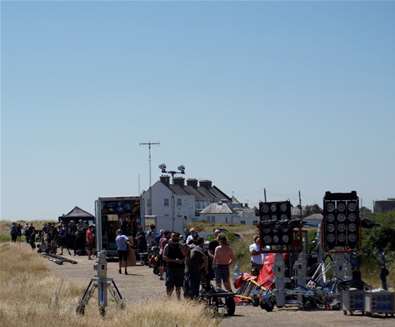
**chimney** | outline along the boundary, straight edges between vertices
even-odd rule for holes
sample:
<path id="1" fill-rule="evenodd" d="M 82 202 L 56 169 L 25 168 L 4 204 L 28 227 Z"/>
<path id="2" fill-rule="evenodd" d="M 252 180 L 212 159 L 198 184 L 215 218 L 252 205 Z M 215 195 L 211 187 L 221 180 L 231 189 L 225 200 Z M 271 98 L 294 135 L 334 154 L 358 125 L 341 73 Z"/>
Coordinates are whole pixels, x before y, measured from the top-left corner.
<path id="1" fill-rule="evenodd" d="M 196 189 L 198 186 L 198 180 L 196 179 L 188 179 L 187 181 L 187 185 L 192 187 Z"/>
<path id="2" fill-rule="evenodd" d="M 165 175 L 161 175 L 163 176 L 160 176 L 160 181 L 167 186 L 171 185 L 170 184 L 170 176 Z"/>
<path id="3" fill-rule="evenodd" d="M 173 180 L 173 184 L 175 185 L 184 186 L 184 181 L 186 180 L 182 177 L 174 177 Z"/>
<path id="4" fill-rule="evenodd" d="M 212 187 L 212 181 L 208 180 L 201 180 L 199 184 L 200 184 L 200 186 L 208 189 Z"/>

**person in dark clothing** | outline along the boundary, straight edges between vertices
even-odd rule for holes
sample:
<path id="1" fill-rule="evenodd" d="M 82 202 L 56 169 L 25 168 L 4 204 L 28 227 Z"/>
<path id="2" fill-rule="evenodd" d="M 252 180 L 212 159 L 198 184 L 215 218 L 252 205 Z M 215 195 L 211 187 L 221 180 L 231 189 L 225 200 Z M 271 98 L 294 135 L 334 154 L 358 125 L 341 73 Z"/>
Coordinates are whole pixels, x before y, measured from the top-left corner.
<path id="1" fill-rule="evenodd" d="M 77 228 L 73 220 L 71 220 L 68 224 L 66 230 L 66 238 L 67 246 L 68 250 L 69 248 L 73 249 L 74 252 L 74 256 L 76 256 L 77 252 L 76 242 L 76 238 Z"/>
<path id="2" fill-rule="evenodd" d="M 28 237 L 26 236 L 27 240 L 27 243 L 29 243 L 33 250 L 36 248 L 36 231 L 33 225 L 34 224 L 30 224 L 28 228 L 25 232 L 25 236 L 26 235 L 28 235 Z"/>
<path id="3" fill-rule="evenodd" d="M 61 251 L 60 255 L 63 255 L 63 251 L 65 247 L 68 251 L 69 255 L 71 255 L 68 245 L 67 240 L 67 235 L 66 228 L 64 224 L 61 224 L 58 229 L 58 246 L 60 247 L 60 251 Z"/>
<path id="4" fill-rule="evenodd" d="M 177 299 L 180 299 L 181 295 L 181 289 L 183 285 L 184 280 L 184 276 L 185 262 L 184 264 L 185 257 L 182 250 L 181 246 L 179 242 L 179 233 L 172 233 L 171 238 L 167 245 L 165 246 L 163 254 L 163 258 L 167 264 L 166 281 L 166 287 L 167 295 L 171 296 L 175 287 Z"/>
<path id="5" fill-rule="evenodd" d="M 147 244 L 147 242 L 144 231 L 142 230 L 138 232 L 136 237 L 137 247 L 138 256 L 140 261 L 143 262 L 144 260 L 142 253 L 147 253 L 148 249 Z"/>
<path id="6" fill-rule="evenodd" d="M 204 239 L 200 237 L 195 241 L 195 246 L 191 248 L 190 256 L 188 262 L 188 275 L 187 279 L 188 283 L 189 296 L 193 299 L 198 297 L 199 295 L 200 284 L 204 277 L 207 273 L 208 263 L 208 259 L 205 253 L 203 248 L 204 244 Z"/>
<path id="7" fill-rule="evenodd" d="M 12 242 L 16 242 L 18 235 L 18 231 L 16 223 L 12 223 L 10 231 L 10 234 Z"/>

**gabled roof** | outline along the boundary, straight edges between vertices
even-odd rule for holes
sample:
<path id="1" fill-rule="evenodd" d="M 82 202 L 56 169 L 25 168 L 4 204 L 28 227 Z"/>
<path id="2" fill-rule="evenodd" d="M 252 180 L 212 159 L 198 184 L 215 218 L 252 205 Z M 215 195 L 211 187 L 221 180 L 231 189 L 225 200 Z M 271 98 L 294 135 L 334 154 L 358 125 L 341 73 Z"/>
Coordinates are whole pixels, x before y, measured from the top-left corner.
<path id="1" fill-rule="evenodd" d="M 186 191 L 185 187 L 179 185 L 171 184 L 168 186 L 171 191 L 177 195 L 185 196 L 186 195 L 191 195 Z"/>
<path id="2" fill-rule="evenodd" d="M 187 185 L 183 187 L 186 191 L 187 192 L 192 195 L 195 196 L 195 200 L 205 201 L 207 200 L 205 196 L 201 193 L 198 190 L 198 189 L 188 185 Z"/>
<path id="3" fill-rule="evenodd" d="M 231 198 L 228 196 L 217 187 L 216 186 L 206 187 L 200 186 L 196 188 L 188 185 L 168 184 L 159 181 L 157 182 L 161 183 L 171 190 L 174 194 L 182 196 L 191 195 L 195 197 L 195 200 L 198 200 L 212 202 L 217 202 L 225 200 L 226 201 L 231 201 Z"/>
<path id="4" fill-rule="evenodd" d="M 60 217 L 67 218 L 95 218 L 93 215 L 86 211 L 82 209 L 77 206 L 75 206 L 70 212 L 65 215 L 64 215 Z"/>
<path id="5" fill-rule="evenodd" d="M 233 212 L 226 203 L 222 202 L 218 202 L 220 203 L 212 203 L 202 210 L 200 214 L 202 215 L 217 214 L 232 214 Z"/>

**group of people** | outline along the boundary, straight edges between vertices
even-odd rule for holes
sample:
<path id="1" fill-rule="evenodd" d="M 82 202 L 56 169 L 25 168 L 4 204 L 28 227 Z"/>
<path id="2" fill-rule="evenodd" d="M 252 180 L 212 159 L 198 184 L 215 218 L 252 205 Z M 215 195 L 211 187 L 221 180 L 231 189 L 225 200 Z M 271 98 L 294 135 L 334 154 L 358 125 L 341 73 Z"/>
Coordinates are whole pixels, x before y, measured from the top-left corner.
<path id="1" fill-rule="evenodd" d="M 36 242 L 40 240 L 40 246 L 39 251 L 53 254 L 57 254 L 58 248 L 62 256 L 65 248 L 71 256 L 71 249 L 74 255 L 80 255 L 86 252 L 88 254 L 88 258 L 91 259 L 95 245 L 94 225 L 88 225 L 81 220 L 80 219 L 77 223 L 72 220 L 70 222 L 57 224 L 53 223 L 46 223 L 41 230 L 36 230 L 32 223 L 23 225 L 22 224 L 12 223 L 10 230 L 11 241 L 16 242 L 23 234 L 27 243 L 31 245 L 32 249 L 36 249 Z"/>
<path id="2" fill-rule="evenodd" d="M 23 225 L 22 224 L 13 222 L 11 225 L 10 232 L 11 240 L 12 242 L 16 242 L 19 238 L 20 240 L 23 234 L 25 237 L 26 242 L 34 249 L 36 248 L 36 235 L 37 233 L 35 228 L 33 224 L 31 223 L 27 223 Z"/>
<path id="3" fill-rule="evenodd" d="M 230 267 L 235 260 L 234 254 L 225 235 L 217 229 L 207 247 L 203 238 L 198 235 L 197 231 L 192 228 L 188 236 L 183 239 L 179 233 L 166 231 L 161 230 L 158 236 L 155 230 L 155 226 L 151 225 L 145 237 L 148 249 L 155 245 L 159 246 L 159 258 L 160 262 L 159 277 L 162 281 L 165 274 L 165 282 L 167 295 L 171 296 L 175 291 L 177 298 L 180 298 L 182 290 L 184 291 L 184 297 L 195 299 L 199 294 L 200 285 L 207 285 L 214 278 L 218 289 L 223 285 L 226 290 L 232 291 L 230 280 Z M 117 239 L 117 243 L 120 260 L 125 260 L 128 238 L 120 230 Z M 120 273 L 122 264 L 120 263 Z"/>

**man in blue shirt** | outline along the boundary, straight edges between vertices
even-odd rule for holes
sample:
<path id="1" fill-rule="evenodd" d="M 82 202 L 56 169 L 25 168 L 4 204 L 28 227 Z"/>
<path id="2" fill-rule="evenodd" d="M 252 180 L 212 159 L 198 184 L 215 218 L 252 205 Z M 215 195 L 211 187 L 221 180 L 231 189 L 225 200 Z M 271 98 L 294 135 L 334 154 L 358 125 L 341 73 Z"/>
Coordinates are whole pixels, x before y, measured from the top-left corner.
<path id="1" fill-rule="evenodd" d="M 119 228 L 117 231 L 117 235 L 115 241 L 116 242 L 119 259 L 119 272 L 121 275 L 121 269 L 123 261 L 125 265 L 125 275 L 127 275 L 127 265 L 128 249 L 128 245 L 132 246 L 132 245 L 127 236 L 123 234 L 121 230 Z"/>

